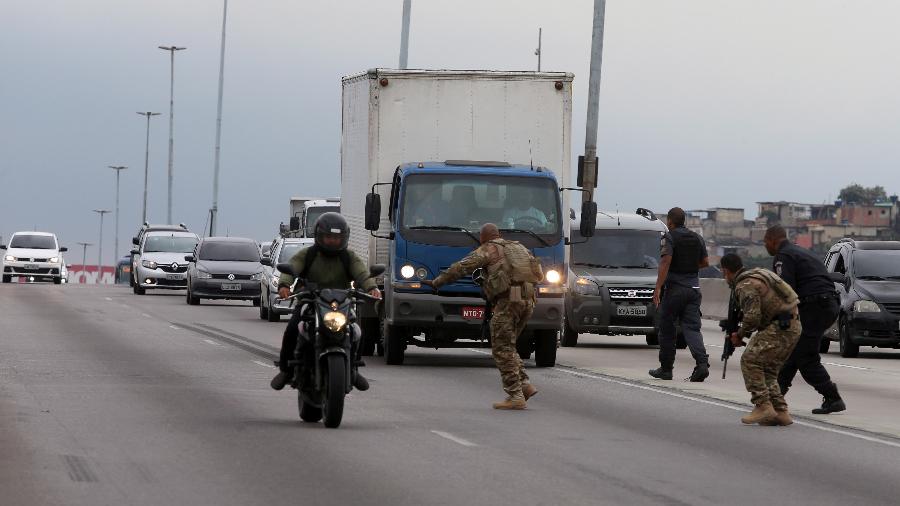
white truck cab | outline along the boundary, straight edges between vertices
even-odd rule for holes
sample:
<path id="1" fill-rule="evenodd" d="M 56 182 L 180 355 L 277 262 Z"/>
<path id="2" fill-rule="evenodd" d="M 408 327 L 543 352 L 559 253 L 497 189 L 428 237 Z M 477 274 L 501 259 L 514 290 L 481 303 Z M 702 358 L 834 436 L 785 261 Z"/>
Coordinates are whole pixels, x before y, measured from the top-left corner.
<path id="1" fill-rule="evenodd" d="M 62 253 L 68 250 L 64 247 L 59 247 L 56 235 L 52 233 L 27 231 L 14 233 L 8 245 L 0 245 L 0 249 L 4 250 L 2 266 L 2 283 L 10 283 L 14 278 L 25 278 L 28 282 L 41 281 L 51 281 L 57 284 L 61 284 L 64 278 Z"/>

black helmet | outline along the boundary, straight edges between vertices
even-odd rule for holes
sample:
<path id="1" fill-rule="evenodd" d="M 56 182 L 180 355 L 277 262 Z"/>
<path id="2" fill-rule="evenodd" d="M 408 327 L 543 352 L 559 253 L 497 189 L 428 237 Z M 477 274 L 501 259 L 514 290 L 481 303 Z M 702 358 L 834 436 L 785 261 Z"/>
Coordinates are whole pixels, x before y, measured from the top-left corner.
<path id="1" fill-rule="evenodd" d="M 346 219 L 338 213 L 334 212 L 329 212 L 321 215 L 315 222 L 314 229 L 315 243 L 320 250 L 327 255 L 332 255 L 337 254 L 347 249 L 350 232 Z M 340 236 L 340 242 L 338 246 L 333 246 L 326 245 L 325 240 L 326 236 Z"/>

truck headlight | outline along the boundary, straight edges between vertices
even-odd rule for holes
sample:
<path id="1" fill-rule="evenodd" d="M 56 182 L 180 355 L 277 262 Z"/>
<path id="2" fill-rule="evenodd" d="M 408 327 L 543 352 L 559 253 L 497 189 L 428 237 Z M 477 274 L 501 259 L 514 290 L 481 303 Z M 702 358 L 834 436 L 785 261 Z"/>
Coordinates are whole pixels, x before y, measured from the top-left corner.
<path id="1" fill-rule="evenodd" d="M 206 271 L 198 270 L 197 273 L 197 278 L 200 279 L 211 279 L 212 275 L 208 272 Z"/>
<path id="2" fill-rule="evenodd" d="M 324 314 L 322 321 L 325 327 L 332 332 L 336 333 L 342 330 L 346 324 L 346 317 L 342 312 L 332 311 Z"/>
<path id="3" fill-rule="evenodd" d="M 881 311 L 881 310 L 877 303 L 867 300 L 862 300 L 854 302 L 853 309 L 855 312 L 866 313 L 877 313 Z"/>
<path id="4" fill-rule="evenodd" d="M 561 276 L 559 272 L 553 269 L 550 269 L 545 274 L 545 279 L 548 283 L 555 284 L 559 283 L 561 280 Z"/>
<path id="5" fill-rule="evenodd" d="M 147 260 L 143 260 L 142 263 L 143 266 L 149 269 L 156 269 L 158 266 L 156 262 L 154 261 Z"/>
<path id="6" fill-rule="evenodd" d="M 411 279 L 415 274 L 415 268 L 411 265 L 407 264 L 402 266 L 400 271 L 401 276 L 405 279 Z"/>
<path id="7" fill-rule="evenodd" d="M 13 262 L 15 261 L 15 257 L 11 255 L 6 255 L 4 258 L 5 261 L 9 262 Z"/>
<path id="8" fill-rule="evenodd" d="M 416 270 L 416 276 L 420 279 L 426 279 L 428 275 L 428 271 L 425 268 L 421 267 Z"/>
<path id="9" fill-rule="evenodd" d="M 599 288 L 596 283 L 587 278 L 582 277 L 578 277 L 575 283 L 575 292 L 579 294 L 586 295 L 599 296 Z"/>

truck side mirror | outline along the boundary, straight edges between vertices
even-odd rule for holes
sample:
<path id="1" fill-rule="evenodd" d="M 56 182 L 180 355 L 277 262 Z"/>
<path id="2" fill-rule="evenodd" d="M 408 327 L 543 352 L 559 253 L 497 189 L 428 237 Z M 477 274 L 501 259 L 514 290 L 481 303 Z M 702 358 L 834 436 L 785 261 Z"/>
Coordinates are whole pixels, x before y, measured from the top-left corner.
<path id="1" fill-rule="evenodd" d="M 289 221 L 289 231 L 295 231 L 300 230 L 300 218 L 297 216 L 292 216 Z"/>
<path id="2" fill-rule="evenodd" d="M 365 208 L 365 229 L 371 231 L 376 231 L 380 228 L 381 208 L 381 201 L 380 194 L 373 192 L 366 195 Z"/>
<path id="3" fill-rule="evenodd" d="M 59 252 L 67 252 L 68 250 L 68 248 L 66 247 L 60 247 L 59 250 Z"/>
<path id="4" fill-rule="evenodd" d="M 597 204 L 593 201 L 587 201 L 582 203 L 580 229 L 580 233 L 582 237 L 593 237 L 596 226 Z"/>
<path id="5" fill-rule="evenodd" d="M 136 236 L 132 238 L 132 244 L 135 245 L 139 245 L 139 238 Z"/>
<path id="6" fill-rule="evenodd" d="M 369 271 L 370 277 L 376 277 L 382 275 L 386 270 L 386 266 L 383 264 L 374 264 L 369 267 Z"/>

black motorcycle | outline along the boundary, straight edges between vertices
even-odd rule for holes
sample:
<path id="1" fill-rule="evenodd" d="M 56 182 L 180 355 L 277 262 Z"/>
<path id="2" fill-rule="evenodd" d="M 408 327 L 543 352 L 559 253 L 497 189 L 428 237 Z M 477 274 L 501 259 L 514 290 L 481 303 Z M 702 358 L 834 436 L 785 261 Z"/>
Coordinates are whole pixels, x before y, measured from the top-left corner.
<path id="1" fill-rule="evenodd" d="M 358 351 L 361 343 L 361 329 L 357 322 L 357 306 L 360 302 L 380 300 L 358 289 L 318 289 L 314 284 L 299 280 L 304 289 L 286 300 L 295 300 L 294 311 L 300 311 L 299 335 L 293 358 L 287 365 L 294 371 L 290 386 L 298 390 L 298 405 L 300 418 L 304 421 L 315 423 L 324 419 L 325 427 L 336 428 L 341 424 L 345 395 L 352 390 L 353 379 L 357 372 Z M 374 277 L 384 273 L 384 266 L 377 265 L 370 268 L 370 275 Z M 291 264 L 278 264 L 277 269 L 282 272 L 293 272 Z"/>

